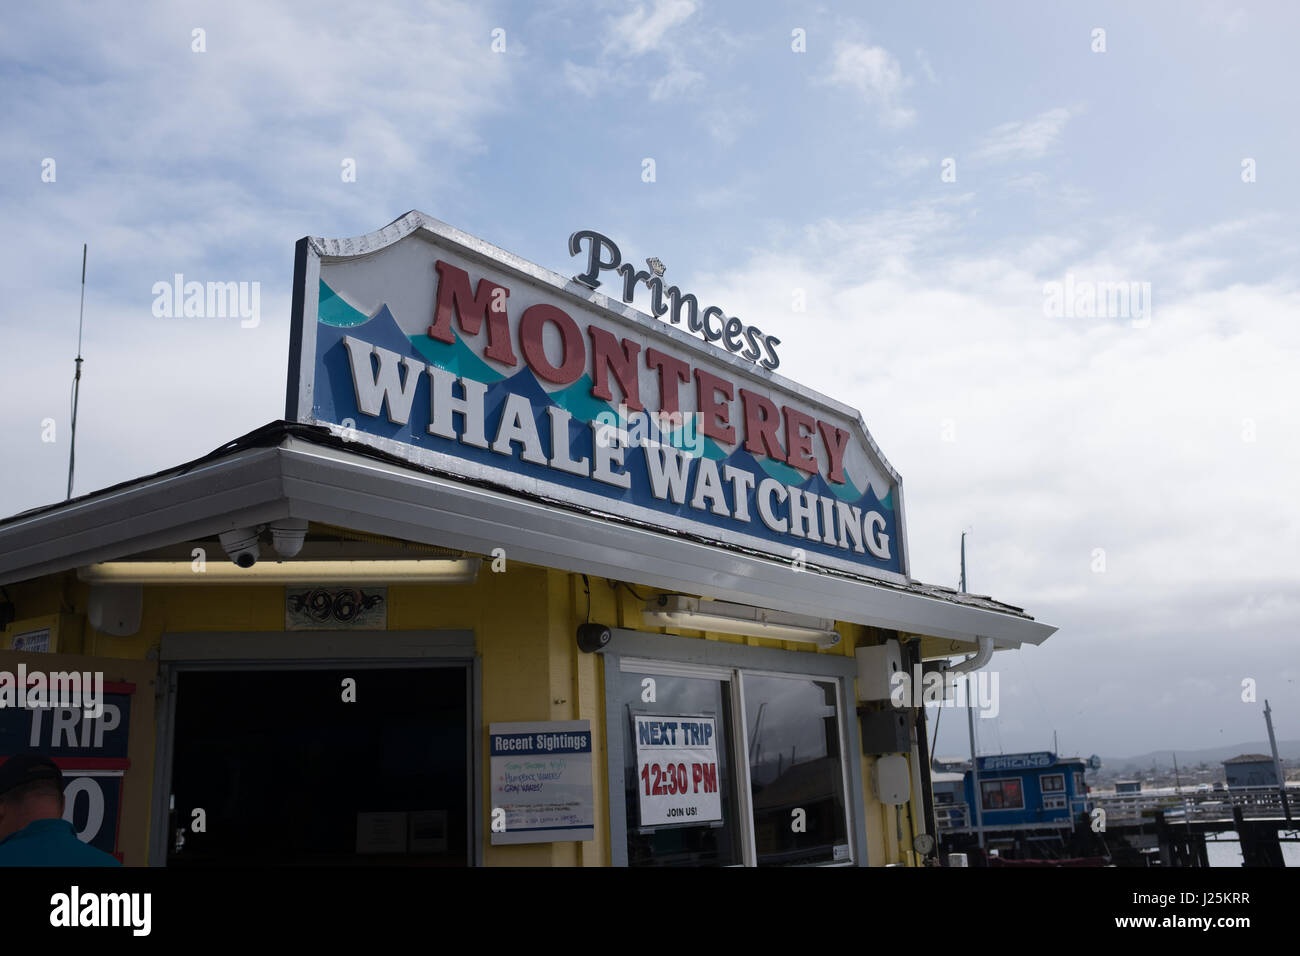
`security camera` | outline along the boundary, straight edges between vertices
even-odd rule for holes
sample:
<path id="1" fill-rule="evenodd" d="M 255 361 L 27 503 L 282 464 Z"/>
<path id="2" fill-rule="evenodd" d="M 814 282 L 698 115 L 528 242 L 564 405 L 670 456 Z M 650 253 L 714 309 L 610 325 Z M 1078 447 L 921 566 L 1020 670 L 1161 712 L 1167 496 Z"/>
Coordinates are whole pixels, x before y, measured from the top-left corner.
<path id="1" fill-rule="evenodd" d="M 250 568 L 257 562 L 260 556 L 257 529 L 243 528 L 221 533 L 219 537 L 222 548 L 235 564 L 243 568 Z"/>
<path id="2" fill-rule="evenodd" d="M 580 650 L 586 653 L 592 653 L 601 649 L 609 643 L 612 635 L 608 627 L 595 623 L 584 623 L 578 627 L 576 636 L 577 644 Z"/>
<path id="3" fill-rule="evenodd" d="M 272 535 L 274 548 L 278 555 L 285 558 L 295 557 L 300 551 L 303 545 L 308 528 L 307 519 L 286 518 L 272 522 L 269 527 Z"/>

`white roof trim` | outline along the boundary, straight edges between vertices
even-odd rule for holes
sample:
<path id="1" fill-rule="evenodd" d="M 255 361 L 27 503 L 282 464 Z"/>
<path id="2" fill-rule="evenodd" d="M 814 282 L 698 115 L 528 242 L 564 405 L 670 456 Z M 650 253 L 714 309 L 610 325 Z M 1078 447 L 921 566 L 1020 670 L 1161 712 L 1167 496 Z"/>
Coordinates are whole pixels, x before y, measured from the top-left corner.
<path id="1" fill-rule="evenodd" d="M 1057 629 L 1018 615 L 889 586 L 813 571 L 795 572 L 789 564 L 643 528 L 484 487 L 478 487 L 303 438 L 287 436 L 277 446 L 249 449 L 13 520 L 0 528 L 0 584 L 24 580 L 228 530 L 292 516 L 366 532 L 486 554 L 503 547 L 509 560 L 617 579 L 635 584 L 965 642 L 988 635 L 999 648 L 1041 643 Z"/>

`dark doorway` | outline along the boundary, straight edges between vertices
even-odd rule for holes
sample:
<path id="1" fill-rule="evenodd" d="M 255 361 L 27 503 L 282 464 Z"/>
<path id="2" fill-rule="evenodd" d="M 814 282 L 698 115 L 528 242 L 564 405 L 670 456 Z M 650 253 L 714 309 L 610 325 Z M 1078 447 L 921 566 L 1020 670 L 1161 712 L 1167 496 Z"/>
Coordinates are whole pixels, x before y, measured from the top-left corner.
<path id="1" fill-rule="evenodd" d="M 181 671 L 177 676 L 168 865 L 465 865 L 471 861 L 469 810 L 471 796 L 469 678 L 468 666 L 234 671 Z M 205 811 L 205 832 L 195 832 L 195 808 Z M 344 701 L 347 679 L 355 681 L 355 701 Z"/>

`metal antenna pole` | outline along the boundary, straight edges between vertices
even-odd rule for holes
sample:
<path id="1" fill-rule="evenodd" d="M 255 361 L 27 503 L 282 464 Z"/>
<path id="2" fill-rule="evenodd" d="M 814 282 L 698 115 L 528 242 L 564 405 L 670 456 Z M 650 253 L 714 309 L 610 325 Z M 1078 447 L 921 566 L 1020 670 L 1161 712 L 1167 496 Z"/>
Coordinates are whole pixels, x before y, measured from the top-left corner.
<path id="1" fill-rule="evenodd" d="M 968 694 L 968 727 L 971 759 L 972 783 L 976 830 L 979 846 L 982 851 L 985 846 L 985 837 L 982 822 L 982 797 L 979 774 L 977 750 L 973 719 L 973 705 Z M 960 591 L 966 593 L 965 531 L 961 537 L 961 568 Z"/>
<path id="2" fill-rule="evenodd" d="M 70 452 L 67 491 L 67 499 L 71 499 L 74 479 L 75 459 L 75 441 L 77 414 L 79 399 L 79 385 L 81 376 L 83 359 L 81 355 L 82 339 L 82 332 L 84 325 L 84 305 L 87 246 L 83 242 L 83 264 L 81 282 L 81 301 L 79 317 L 79 327 L 77 355 L 75 361 L 75 371 L 73 387 Z"/>
<path id="3" fill-rule="evenodd" d="M 1266 698 L 1264 713 L 1274 767 L 1277 779 L 1284 817 L 1289 825 L 1292 821 L 1291 813 L 1286 788 L 1286 781 L 1279 757 L 1277 748 L 1269 703 Z"/>
<path id="4" fill-rule="evenodd" d="M 973 797 L 975 814 L 975 823 L 979 847 L 983 850 L 985 846 L 985 836 L 982 821 L 982 798 L 973 717 L 973 706 L 968 696 L 968 728 L 970 740 Z"/>
<path id="5" fill-rule="evenodd" d="M 966 531 L 961 534 L 961 564 L 959 590 L 964 593 L 967 591 L 966 580 L 966 560 L 965 543 Z"/>

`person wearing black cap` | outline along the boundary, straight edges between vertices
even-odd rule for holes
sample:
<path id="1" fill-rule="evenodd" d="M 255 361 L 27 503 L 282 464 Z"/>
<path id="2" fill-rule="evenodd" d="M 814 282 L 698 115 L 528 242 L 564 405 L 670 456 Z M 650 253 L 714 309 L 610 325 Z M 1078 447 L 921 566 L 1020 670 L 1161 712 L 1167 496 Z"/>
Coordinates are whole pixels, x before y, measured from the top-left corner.
<path id="1" fill-rule="evenodd" d="M 71 823 L 63 819 L 64 803 L 62 771 L 50 758 L 33 753 L 25 753 L 8 758 L 0 767 L 0 866 L 68 866 L 72 867 L 121 866 L 115 858 L 79 840 Z"/>

